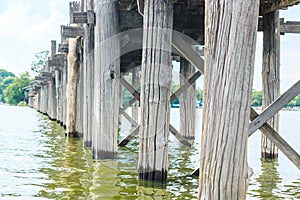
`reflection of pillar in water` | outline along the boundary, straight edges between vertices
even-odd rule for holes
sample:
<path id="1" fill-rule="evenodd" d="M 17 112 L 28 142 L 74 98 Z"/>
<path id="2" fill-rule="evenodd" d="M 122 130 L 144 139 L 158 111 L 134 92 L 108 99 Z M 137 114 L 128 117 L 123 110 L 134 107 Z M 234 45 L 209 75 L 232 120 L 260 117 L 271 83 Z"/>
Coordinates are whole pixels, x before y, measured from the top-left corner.
<path id="1" fill-rule="evenodd" d="M 95 162 L 93 167 L 94 171 L 92 181 L 92 185 L 89 189 L 90 195 L 88 199 L 112 199 L 116 197 L 120 196 L 121 187 L 119 185 L 120 180 L 119 175 L 119 171 L 117 167 L 117 162 L 113 160 L 104 160 L 106 161 L 101 161 Z"/>
<path id="2" fill-rule="evenodd" d="M 262 160 L 262 166 L 261 164 L 262 170 L 262 172 L 256 180 L 259 184 L 260 185 L 260 189 L 258 191 L 260 196 L 266 198 L 273 198 L 275 199 L 276 197 L 273 192 L 273 191 L 277 189 L 277 184 L 281 182 L 281 179 L 277 170 L 278 164 L 278 162 L 276 161 L 266 161 Z"/>

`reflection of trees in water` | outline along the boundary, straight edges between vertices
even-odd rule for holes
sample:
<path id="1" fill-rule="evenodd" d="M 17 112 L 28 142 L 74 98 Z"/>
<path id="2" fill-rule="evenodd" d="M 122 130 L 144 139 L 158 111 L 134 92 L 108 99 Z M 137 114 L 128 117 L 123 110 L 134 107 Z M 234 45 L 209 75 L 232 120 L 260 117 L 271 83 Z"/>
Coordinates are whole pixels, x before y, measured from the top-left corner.
<path id="1" fill-rule="evenodd" d="M 278 169 L 277 171 L 278 165 L 278 161 L 264 160 L 264 158 L 261 162 L 262 173 L 261 173 L 256 180 L 259 184 L 259 189 L 256 191 L 259 193 L 259 197 L 263 199 L 278 199 L 279 197 L 274 193 L 278 188 L 277 184 L 281 182 L 281 178 L 279 176 Z"/>

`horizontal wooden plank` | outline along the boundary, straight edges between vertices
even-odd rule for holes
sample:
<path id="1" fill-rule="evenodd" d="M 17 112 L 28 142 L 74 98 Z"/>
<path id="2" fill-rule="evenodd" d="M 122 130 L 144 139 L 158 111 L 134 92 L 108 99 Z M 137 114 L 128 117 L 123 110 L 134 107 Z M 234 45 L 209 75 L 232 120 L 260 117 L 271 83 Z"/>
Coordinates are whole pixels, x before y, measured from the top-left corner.
<path id="1" fill-rule="evenodd" d="M 65 62 L 65 60 L 61 59 L 51 59 L 49 60 L 48 61 L 48 66 L 51 67 L 60 66 L 64 66 Z"/>
<path id="2" fill-rule="evenodd" d="M 68 53 L 68 47 L 69 49 L 68 44 L 64 44 L 66 43 L 62 44 L 58 44 L 58 52 L 64 53 Z"/>
<path id="3" fill-rule="evenodd" d="M 67 38 L 76 38 L 78 36 L 84 36 L 84 29 L 81 27 L 66 26 L 62 25 L 61 28 L 61 36 Z"/>
<path id="4" fill-rule="evenodd" d="M 257 117 L 250 123 L 249 133 L 250 135 L 252 134 L 270 119 L 277 113 L 288 103 L 292 100 L 299 94 L 300 94 L 300 80 L 297 82 L 283 94 L 278 98 L 271 104 Z"/>
<path id="5" fill-rule="evenodd" d="M 52 77 L 52 73 L 48 72 L 41 72 L 41 76 L 44 77 L 50 77 L 51 78 Z"/>
<path id="6" fill-rule="evenodd" d="M 294 33 L 299 34 L 300 32 L 300 22 L 295 22 L 289 23 L 288 21 L 285 23 L 281 24 L 280 28 L 280 32 L 283 33 Z"/>
<path id="7" fill-rule="evenodd" d="M 90 10 L 86 12 L 74 12 L 71 16 L 71 17 L 73 21 L 73 23 L 78 24 L 95 24 L 95 13 L 92 11 Z"/>
<path id="8" fill-rule="evenodd" d="M 290 33 L 300 33 L 300 22 L 298 21 L 286 21 L 285 23 L 284 18 L 280 18 L 280 32 L 281 34 Z M 258 23 L 258 31 L 263 31 L 263 18 L 259 18 Z"/>
<path id="9" fill-rule="evenodd" d="M 49 81 L 52 79 L 49 77 L 35 76 L 35 80 L 44 81 Z M 40 82 L 39 84 L 41 84 Z"/>
<path id="10" fill-rule="evenodd" d="M 87 23 L 87 12 L 74 12 L 72 16 L 71 17 L 73 21 L 73 23 L 78 24 L 82 24 Z"/>

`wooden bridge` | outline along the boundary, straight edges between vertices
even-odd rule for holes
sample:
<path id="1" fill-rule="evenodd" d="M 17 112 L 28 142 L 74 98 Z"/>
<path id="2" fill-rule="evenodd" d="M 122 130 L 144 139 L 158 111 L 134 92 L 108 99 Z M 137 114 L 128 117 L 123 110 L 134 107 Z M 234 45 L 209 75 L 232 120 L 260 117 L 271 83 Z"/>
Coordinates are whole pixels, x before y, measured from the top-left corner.
<path id="1" fill-rule="evenodd" d="M 287 33 L 300 33 L 300 22 L 287 22 L 279 18 L 278 10 L 298 4 L 300 0 L 264 0 L 253 2 L 238 1 L 219 2 L 218 0 L 206 2 L 197 0 L 144 0 L 87 0 L 70 3 L 70 25 L 61 26 L 61 41 L 57 49 L 56 41 L 51 41 L 51 55 L 41 73 L 27 90 L 30 92 L 29 105 L 65 126 L 67 137 L 83 137 L 84 146 L 91 148 L 94 159 L 111 159 L 116 158 L 118 146 L 123 146 L 136 136 L 140 137 L 139 170 L 139 178 L 150 180 L 163 180 L 167 179 L 168 163 L 168 136 L 170 131 L 183 145 L 189 145 L 195 134 L 195 80 L 205 73 L 203 124 L 199 178 L 200 190 L 199 197 L 211 199 L 244 199 L 247 186 L 247 138 L 260 128 L 264 136 L 262 140 L 262 157 L 267 158 L 278 158 L 278 147 L 300 170 L 300 156 L 278 133 L 279 116 L 277 114 L 280 109 L 300 93 L 300 80 L 280 97 L 280 35 Z M 250 107 L 256 38 L 256 31 L 263 31 L 264 36 L 263 45 L 263 112 L 259 115 Z M 171 60 L 180 61 L 181 87 L 174 94 L 170 93 L 172 74 Z M 180 130 L 176 130 L 170 123 L 170 103 L 180 96 Z M 118 144 L 119 115 L 124 115 L 132 125 L 132 132 Z M 121 104 L 121 87 L 125 88 L 134 96 L 126 106 Z M 128 83 L 123 77 L 132 72 L 132 84 Z M 141 124 L 137 124 L 139 102 L 141 106 Z M 201 56 L 202 52 L 200 45 L 205 45 L 205 63 Z M 128 115 L 125 110 L 132 105 L 132 116 Z"/>

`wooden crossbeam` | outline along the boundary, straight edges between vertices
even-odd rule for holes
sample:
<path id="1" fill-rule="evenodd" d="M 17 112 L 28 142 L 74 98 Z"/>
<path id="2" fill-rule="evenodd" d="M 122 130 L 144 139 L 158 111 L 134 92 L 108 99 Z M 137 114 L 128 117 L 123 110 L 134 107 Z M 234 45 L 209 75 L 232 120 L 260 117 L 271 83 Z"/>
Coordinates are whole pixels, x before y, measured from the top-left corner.
<path id="1" fill-rule="evenodd" d="M 284 9 L 290 6 L 297 5 L 299 2 L 300 4 L 300 0 L 277 0 L 275 1 L 271 1 L 264 3 L 260 5 L 260 15 L 263 15 L 268 13 L 273 12 L 280 9 Z"/>
<path id="2" fill-rule="evenodd" d="M 64 53 L 68 53 L 69 46 L 67 45 L 69 44 L 58 44 L 58 52 Z"/>
<path id="3" fill-rule="evenodd" d="M 35 80 L 44 81 L 49 81 L 52 79 L 49 77 L 39 76 L 35 76 Z"/>
<path id="4" fill-rule="evenodd" d="M 288 21 L 286 22 L 285 22 L 281 24 L 280 25 L 280 32 L 283 33 L 298 33 L 299 35 L 300 31 L 300 22 L 296 22 Z"/>
<path id="5" fill-rule="evenodd" d="M 62 25 L 61 28 L 61 36 L 65 38 L 76 38 L 78 36 L 84 36 L 84 29 L 81 27 L 66 26 Z"/>
<path id="6" fill-rule="evenodd" d="M 188 79 L 186 83 L 179 88 L 176 92 L 171 95 L 170 99 L 170 103 L 171 103 L 178 97 L 187 89 L 201 76 L 201 72 L 198 71 Z M 131 94 L 132 94 L 136 91 L 135 90 L 127 81 L 122 78 L 123 79 L 120 79 L 121 84 L 129 91 L 129 89 Z M 138 91 L 137 94 L 133 94 L 134 98 L 129 101 L 123 108 L 125 110 L 136 101 L 140 98 Z"/>
<path id="7" fill-rule="evenodd" d="M 173 30 L 172 46 L 177 49 L 178 53 L 179 51 L 181 55 L 194 66 L 203 74 L 204 72 L 204 60 L 192 49 L 191 45 L 186 42 L 182 36 L 178 32 L 174 32 Z"/>
<path id="8" fill-rule="evenodd" d="M 269 124 L 265 123 L 260 129 L 263 134 L 279 148 L 281 152 L 285 154 L 288 159 L 299 169 L 300 169 L 300 155 L 283 139 Z M 252 108 L 251 107 L 250 118 L 252 120 L 253 120 L 259 116 L 257 112 Z"/>
<path id="9" fill-rule="evenodd" d="M 132 131 L 131 131 L 129 135 L 124 138 L 118 145 L 119 146 L 123 147 L 127 145 L 132 139 L 138 135 L 140 126 L 135 127 Z"/>
<path id="10" fill-rule="evenodd" d="M 120 82 L 133 96 L 138 100 L 140 100 L 140 93 L 133 88 L 124 78 L 120 77 Z"/>
<path id="11" fill-rule="evenodd" d="M 135 126 L 136 126 L 133 131 L 131 131 L 129 135 L 128 135 L 120 142 L 118 146 L 123 146 L 127 145 L 129 141 L 133 139 L 137 135 L 139 131 L 140 125 L 137 125 L 137 121 L 136 123 L 134 119 L 132 119 L 121 107 L 120 111 L 122 115 L 128 119 L 130 123 L 131 123 Z M 183 137 L 170 123 L 169 126 L 169 130 L 183 145 L 187 146 L 191 146 L 191 145 L 188 140 Z"/>
<path id="12" fill-rule="evenodd" d="M 120 78 L 120 82 L 134 97 L 138 100 L 140 100 L 140 96 L 139 92 L 134 89 L 128 82 L 121 77 Z M 172 134 L 183 144 L 187 146 L 191 146 L 191 144 L 175 129 L 170 123 L 169 125 L 169 129 Z M 135 126 L 139 125 L 121 108 L 120 111 L 120 113 L 124 115 L 134 126 Z M 129 135 L 125 138 L 130 137 L 128 138 L 132 138 L 135 136 L 131 136 Z"/>
<path id="13" fill-rule="evenodd" d="M 63 59 L 49 59 L 48 62 L 49 67 L 59 66 L 63 66 L 65 62 L 65 60 Z"/>
<path id="14" fill-rule="evenodd" d="M 123 108 L 121 108 L 120 106 L 119 111 L 132 125 L 136 127 L 139 126 L 137 122 L 126 113 Z"/>
<path id="15" fill-rule="evenodd" d="M 74 22 L 72 23 L 79 24 L 95 24 L 95 14 L 91 9 L 90 11 L 84 12 L 75 12 L 70 16 L 72 21 Z"/>
<path id="16" fill-rule="evenodd" d="M 295 33 L 300 33 L 300 22 L 298 21 L 286 21 L 285 23 L 284 18 L 280 18 L 280 32 L 282 35 L 286 33 L 292 33 L 297 34 Z M 263 31 L 264 27 L 263 29 L 263 18 L 259 18 L 258 23 L 258 31 Z"/>
<path id="17" fill-rule="evenodd" d="M 264 135 L 273 143 L 279 148 L 282 153 L 299 169 L 300 169 L 300 155 L 283 139 L 268 123 L 264 123 L 263 126 L 262 126 L 259 128 Z M 259 115 L 251 106 L 250 113 L 250 120 L 255 120 L 258 116 L 259 118 Z M 199 168 L 198 168 L 192 172 L 192 175 L 199 175 Z M 248 136 L 249 137 L 254 134 L 251 134 L 249 131 Z"/>
<path id="18" fill-rule="evenodd" d="M 52 73 L 48 72 L 41 72 L 42 77 L 50 77 L 51 78 L 52 77 Z"/>
<path id="19" fill-rule="evenodd" d="M 171 95 L 170 99 L 170 103 L 171 103 L 185 91 L 201 76 L 201 72 L 197 71 L 193 76 L 188 79 L 186 83 L 179 88 L 176 92 Z"/>
<path id="20" fill-rule="evenodd" d="M 123 106 L 124 111 L 125 110 L 129 107 L 135 102 L 139 100 L 138 99 L 134 97 L 128 102 L 128 103 Z"/>
<path id="21" fill-rule="evenodd" d="M 300 80 L 296 83 L 283 94 L 278 98 L 271 104 L 257 117 L 250 123 L 249 134 L 250 135 L 252 134 L 270 119 L 277 113 L 288 103 L 296 97 L 300 92 Z"/>

